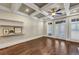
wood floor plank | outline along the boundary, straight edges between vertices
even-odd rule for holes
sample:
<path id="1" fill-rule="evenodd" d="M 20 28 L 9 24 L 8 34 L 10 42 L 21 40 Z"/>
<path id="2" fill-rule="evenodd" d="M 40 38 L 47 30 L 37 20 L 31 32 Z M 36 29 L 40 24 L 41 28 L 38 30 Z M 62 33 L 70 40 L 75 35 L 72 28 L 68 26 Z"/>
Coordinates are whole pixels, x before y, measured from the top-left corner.
<path id="1" fill-rule="evenodd" d="M 40 38 L 26 42 L 11 46 L 12 47 L 3 48 L 5 49 L 0 49 L 0 55 L 79 55 L 79 43 L 72 42 L 59 39 L 46 37 L 42 37 Z"/>

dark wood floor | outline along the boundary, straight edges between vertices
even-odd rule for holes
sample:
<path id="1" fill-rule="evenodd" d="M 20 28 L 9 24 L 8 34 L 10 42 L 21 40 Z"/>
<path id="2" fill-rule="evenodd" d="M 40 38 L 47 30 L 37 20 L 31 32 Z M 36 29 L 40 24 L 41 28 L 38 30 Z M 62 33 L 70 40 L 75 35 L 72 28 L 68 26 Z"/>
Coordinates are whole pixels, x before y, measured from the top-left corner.
<path id="1" fill-rule="evenodd" d="M 44 37 L 42 37 L 40 38 L 26 42 L 15 45 L 7 48 L 1 49 L 0 50 L 0 54 L 3 55 L 78 55 L 79 53 L 79 43 L 72 42 L 66 41 L 59 39 Z"/>

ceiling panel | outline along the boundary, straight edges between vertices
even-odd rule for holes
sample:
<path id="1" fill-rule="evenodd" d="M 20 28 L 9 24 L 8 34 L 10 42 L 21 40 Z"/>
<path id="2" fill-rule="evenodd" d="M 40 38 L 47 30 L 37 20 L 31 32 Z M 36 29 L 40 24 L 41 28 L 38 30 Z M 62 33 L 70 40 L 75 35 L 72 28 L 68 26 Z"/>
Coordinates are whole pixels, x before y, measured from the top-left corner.
<path id="1" fill-rule="evenodd" d="M 35 5 L 36 5 L 40 8 L 46 5 L 48 3 L 35 3 Z"/>
<path id="2" fill-rule="evenodd" d="M 25 13 L 29 15 L 33 13 L 34 12 L 36 11 L 34 10 L 33 9 L 29 7 L 24 4 L 23 3 L 19 9 L 19 11 Z"/>
<path id="3" fill-rule="evenodd" d="M 39 13 L 35 15 L 35 17 L 40 18 L 42 18 L 46 16 L 40 13 Z"/>
<path id="4" fill-rule="evenodd" d="M 70 3 L 70 7 L 74 6 L 79 4 L 79 3 Z"/>

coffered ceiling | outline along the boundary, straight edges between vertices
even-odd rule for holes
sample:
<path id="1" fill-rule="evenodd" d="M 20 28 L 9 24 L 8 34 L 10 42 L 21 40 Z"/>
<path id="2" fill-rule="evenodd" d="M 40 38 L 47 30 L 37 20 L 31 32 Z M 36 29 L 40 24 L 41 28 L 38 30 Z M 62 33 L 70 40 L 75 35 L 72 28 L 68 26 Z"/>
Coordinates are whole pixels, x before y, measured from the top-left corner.
<path id="1" fill-rule="evenodd" d="M 62 18 L 63 16 L 71 15 L 71 14 L 79 13 L 79 3 L 0 3 L 0 10 L 4 10 L 9 12 L 13 12 L 17 14 L 18 13 L 20 16 L 21 14 L 25 16 L 27 15 L 30 17 L 40 20 L 40 19 L 45 20 L 46 19 L 46 20 L 49 19 L 49 20 L 53 20 L 57 18 L 60 18 L 60 17 Z M 61 14 L 56 14 L 53 17 L 52 14 L 53 12 L 56 13 L 56 11 L 57 11 L 57 13 L 61 13 Z M 57 11 L 58 9 L 59 11 Z M 54 9 L 52 10 L 52 9 Z M 60 10 L 59 9 L 60 9 Z"/>

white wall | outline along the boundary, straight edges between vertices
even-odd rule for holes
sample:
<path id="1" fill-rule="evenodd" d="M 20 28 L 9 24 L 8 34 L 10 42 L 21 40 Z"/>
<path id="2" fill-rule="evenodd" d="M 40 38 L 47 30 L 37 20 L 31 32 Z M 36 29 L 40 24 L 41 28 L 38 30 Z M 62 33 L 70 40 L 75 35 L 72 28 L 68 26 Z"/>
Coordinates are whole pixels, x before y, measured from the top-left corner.
<path id="1" fill-rule="evenodd" d="M 6 25 L 17 26 L 18 25 L 19 26 L 23 26 L 23 22 L 17 21 L 12 21 L 11 19 L 11 21 L 7 19 L 0 19 L 0 25 Z"/>
<path id="2" fill-rule="evenodd" d="M 12 13 L 4 12 L 0 12 L 1 14 L 0 15 L 0 19 L 6 19 L 11 20 L 20 21 L 24 22 L 23 27 L 23 31 L 24 35 L 19 36 L 5 37 L 0 37 L 0 48 L 3 48 L 14 44 L 26 41 L 31 40 L 31 39 L 43 36 L 43 22 L 36 20 L 27 16 L 26 17 L 18 15 Z M 9 24 L 9 22 L 6 23 Z M 19 25 L 17 24 L 16 24 L 17 26 Z M 12 23 L 11 22 L 11 24 L 12 24 Z"/>
<path id="3" fill-rule="evenodd" d="M 46 36 L 47 36 L 47 22 L 45 20 L 43 23 L 43 35 Z"/>

